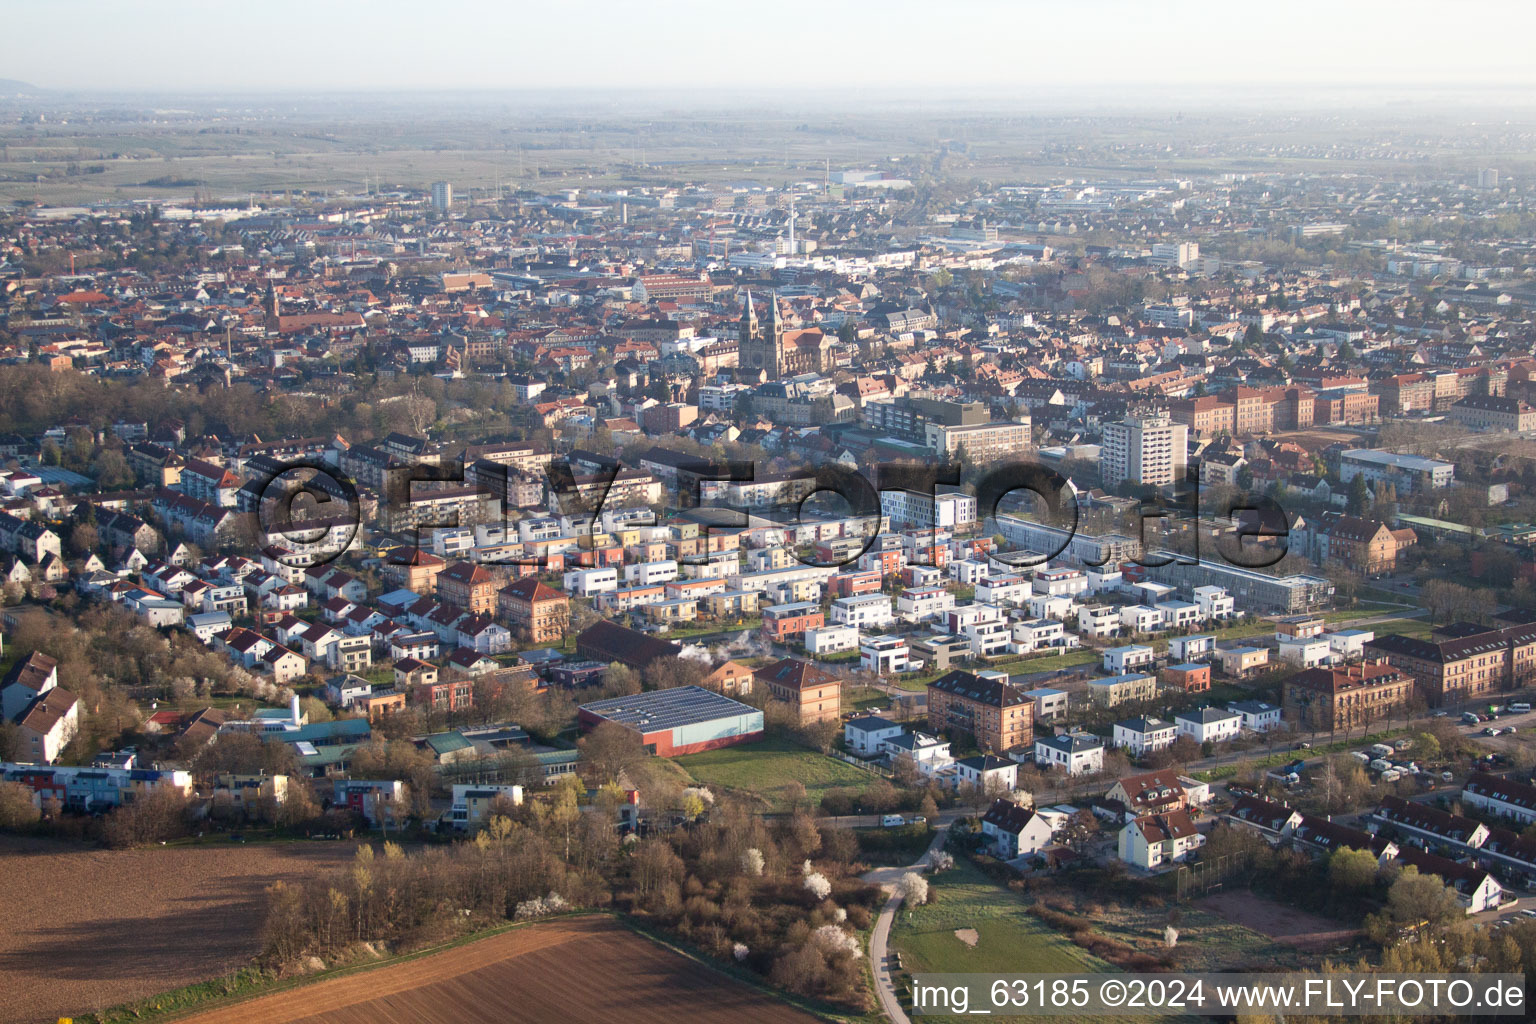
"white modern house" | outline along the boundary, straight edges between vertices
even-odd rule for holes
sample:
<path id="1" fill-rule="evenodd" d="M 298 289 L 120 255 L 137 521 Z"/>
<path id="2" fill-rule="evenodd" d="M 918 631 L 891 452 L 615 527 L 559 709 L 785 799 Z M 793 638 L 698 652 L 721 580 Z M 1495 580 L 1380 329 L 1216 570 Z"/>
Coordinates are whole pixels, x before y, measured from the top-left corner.
<path id="1" fill-rule="evenodd" d="M 1200 607 L 1195 603 L 1180 601 L 1166 601 L 1155 606 L 1162 616 L 1162 624 L 1164 629 L 1182 630 L 1195 626 L 1204 620 Z"/>
<path id="2" fill-rule="evenodd" d="M 1038 619 L 1042 618 L 1055 619 L 1064 622 L 1076 620 L 1077 604 L 1072 598 L 1038 594 L 1031 596 L 1025 604 L 1029 617 Z"/>
<path id="3" fill-rule="evenodd" d="M 1035 574 L 1032 584 L 1034 593 L 1039 595 L 1073 597 L 1080 595 L 1087 591 L 1089 584 L 1087 576 L 1081 570 L 1065 568 L 1041 570 Z"/>
<path id="4" fill-rule="evenodd" d="M 850 751 L 858 756 L 871 757 L 876 756 L 883 752 L 883 742 L 901 735 L 904 729 L 901 725 L 876 716 L 865 716 L 849 720 L 844 726 L 844 737 Z"/>
<path id="5" fill-rule="evenodd" d="M 1150 633 L 1166 628 L 1164 613 L 1160 608 L 1137 604 L 1123 606 L 1120 610 L 1120 619 L 1121 627 L 1128 631 L 1136 633 Z"/>
<path id="6" fill-rule="evenodd" d="M 1015 622 L 1012 628 L 1012 641 L 1010 653 L 1028 654 L 1053 648 L 1075 647 L 1079 645 L 1078 638 L 1074 636 L 1068 637 L 1063 622 L 1046 619 L 1035 619 Z"/>
<path id="7" fill-rule="evenodd" d="M 860 645 L 860 668 L 880 674 L 890 674 L 910 671 L 914 666 L 910 654 L 910 648 L 906 638 L 898 636 L 877 636 L 864 639 Z"/>
<path id="8" fill-rule="evenodd" d="M 906 589 L 896 597 L 896 614 L 904 621 L 913 623 L 940 618 L 955 606 L 954 595 L 943 586 L 926 586 Z"/>
<path id="9" fill-rule="evenodd" d="M 1337 660 L 1346 662 L 1361 660 L 1364 656 L 1364 646 L 1376 638 L 1373 630 L 1348 629 L 1324 634 L 1323 639 L 1327 641 L 1331 652 Z"/>
<path id="10" fill-rule="evenodd" d="M 573 570 L 565 573 L 563 579 L 563 588 L 566 593 L 580 597 L 588 597 L 617 590 L 619 576 L 617 568 L 608 567 Z"/>
<path id="11" fill-rule="evenodd" d="M 882 594 L 868 594 L 836 599 L 831 605 L 831 621 L 835 624 L 849 625 L 862 630 L 877 628 L 892 624 L 894 618 L 890 598 Z"/>
<path id="12" fill-rule="evenodd" d="M 1215 638 L 1210 634 L 1195 635 L 1171 638 L 1169 642 L 1169 657 L 1171 663 L 1185 663 L 1201 661 L 1210 656 L 1215 651 Z"/>
<path id="13" fill-rule="evenodd" d="M 1113 726 L 1112 745 L 1129 751 L 1132 756 L 1139 758 L 1151 753 L 1172 746 L 1177 736 L 1177 729 L 1174 724 L 1154 717 L 1141 716 L 1116 722 Z"/>
<path id="14" fill-rule="evenodd" d="M 1330 663 L 1333 657 L 1332 647 L 1324 637 L 1304 638 L 1281 636 L 1278 643 L 1278 657 L 1280 661 L 1305 669 L 1311 668 Z"/>
<path id="15" fill-rule="evenodd" d="M 1106 605 L 1097 606 L 1086 606 L 1079 609 L 1077 615 L 1077 628 L 1080 633 L 1093 638 L 1102 638 L 1112 636 L 1120 629 L 1120 609 Z"/>
<path id="16" fill-rule="evenodd" d="M 805 648 L 809 653 L 821 655 L 834 654 L 858 649 L 860 636 L 859 631 L 855 627 L 843 625 L 831 625 L 813 629 L 808 629 L 804 635 Z"/>
<path id="17" fill-rule="evenodd" d="M 1151 668 L 1155 661 L 1155 649 L 1149 646 L 1133 644 L 1104 650 L 1102 657 L 1103 669 L 1115 675 L 1123 675 Z"/>
<path id="18" fill-rule="evenodd" d="M 1192 594 L 1204 619 L 1208 621 L 1219 621 L 1236 618 L 1235 598 L 1230 595 L 1225 588 L 1216 586 L 1201 586 L 1193 589 Z"/>
<path id="19" fill-rule="evenodd" d="M 1103 770 L 1104 744 L 1097 736 L 1083 733 L 1069 733 L 1046 738 L 1036 738 L 1033 757 L 1038 766 L 1064 770 L 1070 777 L 1097 772 Z"/>
<path id="20" fill-rule="evenodd" d="M 1025 691 L 1024 695 L 1035 703 L 1034 716 L 1036 721 L 1048 721 L 1064 715 L 1068 712 L 1070 695 L 1068 691 L 1046 687 L 1042 687 Z"/>
<path id="21" fill-rule="evenodd" d="M 1207 706 L 1190 710 L 1175 712 L 1174 719 L 1178 734 L 1189 736 L 1197 742 L 1223 742 L 1237 737 L 1241 731 L 1242 716 L 1238 713 Z"/>
<path id="22" fill-rule="evenodd" d="M 1241 728 L 1261 733 L 1280 728 L 1282 724 L 1282 709 L 1278 706 L 1262 701 L 1242 701 L 1228 704 L 1228 710 L 1241 716 Z"/>
<path id="23" fill-rule="evenodd" d="M 999 576 L 989 576 L 976 583 L 974 597 L 979 602 L 1000 605 L 1023 605 L 1033 593 L 1030 580 L 1023 575 L 1007 574 Z"/>

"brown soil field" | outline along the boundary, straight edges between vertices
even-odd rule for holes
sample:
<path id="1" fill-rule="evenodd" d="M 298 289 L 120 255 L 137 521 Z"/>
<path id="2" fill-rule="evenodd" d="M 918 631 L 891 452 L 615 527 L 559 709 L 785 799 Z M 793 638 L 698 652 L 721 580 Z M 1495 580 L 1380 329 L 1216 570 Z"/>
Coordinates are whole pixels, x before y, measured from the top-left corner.
<path id="1" fill-rule="evenodd" d="M 32 1024 L 97 1010 L 222 975 L 243 965 L 258 951 L 265 887 L 275 881 L 302 876 L 350 861 L 353 843 L 291 843 L 157 848 L 129 851 L 88 850 L 46 840 L 0 837 L 0 875 L 5 881 L 7 913 L 0 935 L 0 1024 Z"/>
<path id="2" fill-rule="evenodd" d="M 1358 929 L 1340 928 L 1338 922 L 1275 902 L 1250 893 L 1233 891 L 1209 896 L 1199 902 L 1202 907 L 1228 920 L 1261 933 L 1279 942 L 1300 948 L 1322 948 L 1346 943 L 1359 934 Z"/>
<path id="3" fill-rule="evenodd" d="M 517 929 L 422 958 L 290 989 L 184 1018 L 178 1024 L 463 1024 L 467 1022 L 549 1024 L 579 1021 L 583 1024 L 739 1024 L 815 1024 L 818 1019 L 633 933 L 607 917 L 571 918 Z"/>

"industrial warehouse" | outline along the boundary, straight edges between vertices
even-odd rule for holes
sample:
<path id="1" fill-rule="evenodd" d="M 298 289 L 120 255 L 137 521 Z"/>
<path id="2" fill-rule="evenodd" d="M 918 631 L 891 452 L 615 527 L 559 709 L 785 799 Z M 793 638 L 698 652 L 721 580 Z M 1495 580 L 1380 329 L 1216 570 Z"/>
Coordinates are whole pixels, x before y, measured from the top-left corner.
<path id="1" fill-rule="evenodd" d="M 579 707 L 579 719 L 583 731 L 589 731 L 604 721 L 613 722 L 638 733 L 648 752 L 662 756 L 689 754 L 750 741 L 762 737 L 764 725 L 763 712 L 743 703 L 697 686 L 686 686 L 593 702 Z"/>

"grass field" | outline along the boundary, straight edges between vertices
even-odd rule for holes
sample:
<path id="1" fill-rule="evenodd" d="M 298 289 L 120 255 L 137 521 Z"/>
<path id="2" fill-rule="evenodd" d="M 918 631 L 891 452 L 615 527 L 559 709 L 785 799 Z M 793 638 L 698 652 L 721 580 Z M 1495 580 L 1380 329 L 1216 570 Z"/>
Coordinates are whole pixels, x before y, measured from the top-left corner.
<path id="1" fill-rule="evenodd" d="M 674 762 L 702 784 L 753 794 L 762 798 L 774 812 L 788 810 L 787 788 L 791 782 L 798 782 L 805 787 L 807 798 L 815 804 L 827 790 L 848 786 L 864 787 L 878 777 L 841 761 L 780 738 L 769 738 L 757 742 L 674 758 Z"/>
<path id="2" fill-rule="evenodd" d="M 1095 972 L 1113 970 L 1109 964 L 1090 954 L 1028 913 L 1025 899 L 988 879 L 963 859 L 954 868 L 932 879 L 929 904 L 898 912 L 890 945 L 901 952 L 906 971 L 973 973 L 1066 972 Z M 974 928 L 980 936 L 974 948 L 955 936 L 956 930 Z"/>
<path id="3" fill-rule="evenodd" d="M 1398 634 L 1422 639 L 1430 637 L 1433 628 L 1431 622 L 1415 619 L 1392 619 L 1375 624 L 1371 629 L 1379 636 Z"/>

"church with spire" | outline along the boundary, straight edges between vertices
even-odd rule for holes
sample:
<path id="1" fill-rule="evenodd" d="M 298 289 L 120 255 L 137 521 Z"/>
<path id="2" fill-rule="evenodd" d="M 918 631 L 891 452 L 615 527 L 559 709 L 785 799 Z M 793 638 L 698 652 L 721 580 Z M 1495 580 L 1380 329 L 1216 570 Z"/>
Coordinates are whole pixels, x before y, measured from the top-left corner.
<path id="1" fill-rule="evenodd" d="M 738 365 L 745 375 L 773 380 L 808 372 L 824 372 L 829 358 L 830 338 L 817 328 L 787 331 L 781 317 L 777 293 L 771 293 L 767 305 L 766 323 L 760 320 L 749 288 L 745 297 L 739 330 Z"/>
<path id="2" fill-rule="evenodd" d="M 746 293 L 739 333 L 739 365 L 754 376 L 760 371 L 771 381 L 784 375 L 784 328 L 780 319 L 776 295 L 770 295 L 768 306 L 768 323 L 765 327 L 759 320 L 749 288 Z"/>

